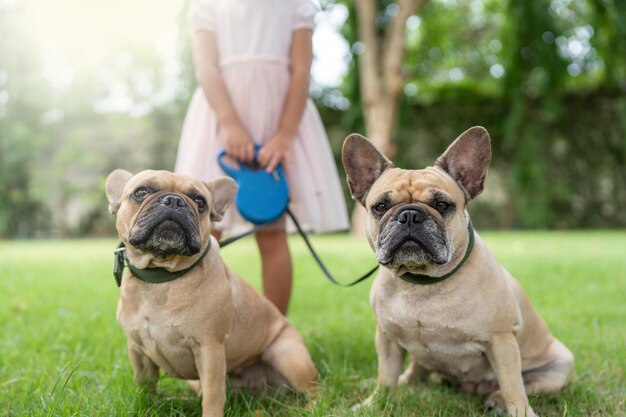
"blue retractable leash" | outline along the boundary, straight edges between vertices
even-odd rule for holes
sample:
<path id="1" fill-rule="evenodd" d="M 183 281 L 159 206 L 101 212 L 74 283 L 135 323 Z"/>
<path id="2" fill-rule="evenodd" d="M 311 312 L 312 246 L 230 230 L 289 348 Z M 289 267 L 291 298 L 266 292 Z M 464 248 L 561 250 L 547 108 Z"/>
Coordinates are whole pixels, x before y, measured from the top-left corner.
<path id="1" fill-rule="evenodd" d="M 344 284 L 337 281 L 328 270 L 314 249 L 306 233 L 288 206 L 289 200 L 289 193 L 286 178 L 282 166 L 278 165 L 273 173 L 269 173 L 262 169 L 254 170 L 243 164 L 236 168 L 226 164 L 223 159 L 226 155 L 226 150 L 221 150 L 217 157 L 218 163 L 225 173 L 234 179 L 238 185 L 238 189 L 235 201 L 236 206 L 241 216 L 255 225 L 253 229 L 244 233 L 219 242 L 220 247 L 224 247 L 244 237 L 264 228 L 264 226 L 279 219 L 285 212 L 289 215 L 312 255 L 327 278 L 335 285 L 348 287 L 356 284 L 368 278 L 378 269 L 378 265 L 364 275 L 349 284 Z M 255 160 L 260 149 L 260 145 L 255 145 Z"/>

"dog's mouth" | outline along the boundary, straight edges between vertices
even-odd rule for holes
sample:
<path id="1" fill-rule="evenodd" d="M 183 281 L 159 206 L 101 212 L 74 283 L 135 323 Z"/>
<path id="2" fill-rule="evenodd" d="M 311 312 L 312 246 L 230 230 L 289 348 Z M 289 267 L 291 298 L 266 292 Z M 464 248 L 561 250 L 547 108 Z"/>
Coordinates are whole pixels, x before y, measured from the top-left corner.
<path id="1" fill-rule="evenodd" d="M 393 269 L 397 269 L 401 267 L 408 269 L 418 269 L 428 265 L 443 265 L 450 261 L 450 253 L 445 232 L 437 228 L 430 230 L 426 228 L 418 230 L 414 229 L 410 230 L 390 225 L 384 229 L 379 237 L 378 244 L 378 249 L 376 253 L 377 260 L 380 265 Z"/>
<path id="2" fill-rule="evenodd" d="M 380 248 L 377 252 L 377 259 L 379 263 L 384 266 L 401 261 L 403 265 L 408 267 L 413 266 L 421 266 L 425 264 L 445 264 L 448 260 L 443 256 L 441 256 L 441 249 L 440 245 L 433 245 L 432 242 L 425 241 L 412 237 L 408 236 L 404 238 L 397 239 L 386 246 Z"/>
<path id="3" fill-rule="evenodd" d="M 158 258 L 165 258 L 172 255 L 192 256 L 200 252 L 201 246 L 199 235 L 199 225 L 195 216 L 190 213 L 160 208 L 150 210 L 146 209 L 138 219 L 132 229 L 129 238 L 129 243 L 135 247 L 151 253 Z"/>

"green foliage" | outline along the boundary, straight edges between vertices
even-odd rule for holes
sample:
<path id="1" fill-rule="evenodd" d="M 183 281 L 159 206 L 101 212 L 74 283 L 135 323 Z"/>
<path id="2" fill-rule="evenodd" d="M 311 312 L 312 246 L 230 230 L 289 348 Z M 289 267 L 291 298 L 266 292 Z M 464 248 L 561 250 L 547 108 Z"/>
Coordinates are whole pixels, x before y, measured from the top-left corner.
<path id="1" fill-rule="evenodd" d="M 13 236 L 22 237 L 27 236 L 38 226 L 37 222 L 45 213 L 45 207 L 33 196 L 32 177 L 33 166 L 31 156 L 36 146 L 36 139 L 28 127 L 20 123 L 12 123 L 11 126 L 4 127 L 0 144 L 0 183 L 2 187 L 0 191 L 0 229 Z"/>
<path id="2" fill-rule="evenodd" d="M 135 172 L 144 169 L 173 169 L 176 149 L 190 88 L 182 82 L 172 87 L 163 56 L 154 47 L 128 42 L 111 43 L 96 63 L 79 56 L 62 68 L 65 77 L 59 83 L 58 74 L 50 76 L 31 28 L 25 27 L 21 22 L 27 20 L 22 4 L 0 4 L 0 136 L 0 237 L 65 236 L 110 233 L 112 222 L 107 212 L 103 189 L 104 177 L 115 168 L 124 168 Z M 187 80 L 190 66 L 188 62 L 180 67 Z"/>
<path id="3" fill-rule="evenodd" d="M 626 78 L 626 63 L 624 59 L 626 55 L 626 3 L 618 0 L 594 0 L 589 2 L 594 14 L 597 23 L 593 27 L 596 32 L 595 41 L 592 38 L 592 43 L 597 49 L 603 61 L 602 69 L 604 70 L 603 84 L 610 89 L 618 87 L 625 88 Z"/>
<path id="4" fill-rule="evenodd" d="M 199 415 L 201 404 L 183 382 L 162 374 L 156 396 L 143 393 L 134 384 L 123 333 L 114 316 L 119 292 L 110 273 L 115 240 L 100 240 L 0 242 L 3 260 L 0 264 L 0 384 L 2 402 L 0 416 L 166 416 Z M 561 394 L 531 396 L 532 407 L 542 416 L 624 416 L 626 392 L 623 376 L 626 365 L 626 335 L 623 324 L 626 308 L 620 295 L 626 291 L 626 262 L 623 256 L 626 234 L 622 232 L 532 232 L 481 233 L 479 223 L 475 222 L 479 232 L 505 267 L 521 281 L 533 305 L 549 325 L 553 333 L 573 351 L 576 361 L 576 376 Z M 350 416 L 349 408 L 370 395 L 376 381 L 375 322 L 368 300 L 369 282 L 349 289 L 334 287 L 325 280 L 298 236 L 290 240 L 296 275 L 290 320 L 302 334 L 321 375 L 320 398 L 306 409 L 296 396 L 259 397 L 228 391 L 226 416 Z M 394 399 L 382 400 L 358 416 L 484 416 L 483 400 L 437 383 L 430 383 L 400 388 Z M 366 242 L 343 236 L 313 237 L 314 245 L 339 279 L 347 281 L 374 263 L 374 257 Z M 260 284 L 259 260 L 253 239 L 243 240 L 221 252 L 230 266 L 258 288 Z"/>
<path id="5" fill-rule="evenodd" d="M 584 0 L 474 1 L 452 0 L 428 1 L 418 19 L 409 20 L 407 27 L 406 85 L 395 136 L 396 162 L 401 167 L 417 168 L 427 165 L 461 132 L 473 125 L 485 125 L 492 134 L 494 154 L 487 191 L 474 205 L 474 215 L 485 220 L 490 227 L 560 228 L 571 227 L 625 227 L 626 216 L 616 208 L 626 204 L 623 190 L 626 152 L 626 114 L 622 97 L 626 88 L 626 6 L 619 0 L 588 1 Z M 341 92 L 354 104 L 343 114 L 343 134 L 363 130 L 358 118 L 360 107 L 357 66 L 353 65 L 347 75 Z M 357 42 L 353 15 L 344 25 L 344 35 L 350 43 Z"/>
<path id="6" fill-rule="evenodd" d="M 45 209 L 41 201 L 37 199 L 33 190 L 34 180 L 33 173 L 36 163 L 32 157 L 43 142 L 43 136 L 39 131 L 41 124 L 40 114 L 44 112 L 49 101 L 48 91 L 44 83 L 35 76 L 37 67 L 41 64 L 35 54 L 19 53 L 24 50 L 34 50 L 38 46 L 31 42 L 24 28 L 19 25 L 19 18 L 24 11 L 16 6 L 15 15 L 18 19 L 11 18 L 0 9 L 0 93 L 0 236 L 7 235 L 21 237 L 28 236 L 35 230 L 42 226 L 39 220 L 46 216 Z"/>

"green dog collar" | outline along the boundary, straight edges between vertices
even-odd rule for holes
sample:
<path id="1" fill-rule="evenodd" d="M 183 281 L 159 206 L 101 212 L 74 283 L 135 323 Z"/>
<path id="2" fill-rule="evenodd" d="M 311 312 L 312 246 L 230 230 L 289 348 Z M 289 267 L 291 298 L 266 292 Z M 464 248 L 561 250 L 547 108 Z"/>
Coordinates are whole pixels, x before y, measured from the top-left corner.
<path id="1" fill-rule="evenodd" d="M 132 275 L 142 281 L 150 283 L 162 283 L 172 281 L 183 276 L 199 264 L 207 254 L 211 246 L 211 241 L 210 239 L 206 249 L 200 258 L 192 265 L 188 268 L 179 271 L 171 272 L 164 268 L 152 268 L 140 269 L 131 264 L 126 254 L 126 248 L 123 242 L 120 242 L 115 251 L 115 258 L 113 274 L 118 287 L 121 286 L 122 277 L 124 266 L 127 265 Z"/>
<path id="2" fill-rule="evenodd" d="M 440 277 L 433 277 L 421 274 L 405 273 L 399 277 L 403 280 L 414 284 L 423 285 L 429 285 L 441 282 L 452 276 L 462 267 L 469 257 L 472 251 L 474 244 L 474 231 L 471 220 L 468 221 L 469 242 L 464 256 L 459 264 L 450 272 Z"/>

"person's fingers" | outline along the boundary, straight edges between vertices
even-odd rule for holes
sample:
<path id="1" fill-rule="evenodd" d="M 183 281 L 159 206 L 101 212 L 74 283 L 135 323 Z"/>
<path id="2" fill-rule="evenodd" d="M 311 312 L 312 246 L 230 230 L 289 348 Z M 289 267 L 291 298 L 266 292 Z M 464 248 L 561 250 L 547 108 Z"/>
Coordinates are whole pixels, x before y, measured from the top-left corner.
<path id="1" fill-rule="evenodd" d="M 259 159 L 259 162 L 262 167 L 267 167 L 271 162 L 275 156 L 278 152 L 275 148 L 271 143 L 269 143 L 266 145 L 260 150 L 259 155 L 263 154 L 261 159 Z"/>
<path id="2" fill-rule="evenodd" d="M 236 160 L 239 161 L 240 159 L 240 154 L 239 147 L 237 144 L 233 144 L 231 147 L 230 155 Z"/>
<path id="3" fill-rule="evenodd" d="M 283 160 L 283 166 L 286 171 L 290 171 L 292 167 L 292 156 L 291 152 L 287 152 L 284 157 Z"/>
<path id="4" fill-rule="evenodd" d="M 266 171 L 270 173 L 274 171 L 276 167 L 280 164 L 281 160 L 281 155 L 277 153 L 273 155 L 273 156 L 270 160 L 266 168 Z"/>
<path id="5" fill-rule="evenodd" d="M 225 146 L 224 144 L 226 151 L 227 155 L 232 156 L 233 154 L 233 147 L 231 143 L 228 142 L 230 141 L 225 141 Z"/>
<path id="6" fill-rule="evenodd" d="M 256 160 L 261 167 L 266 167 L 267 164 L 271 158 L 271 153 L 269 148 L 268 145 L 263 145 L 258 152 Z"/>
<path id="7" fill-rule="evenodd" d="M 244 162 L 244 152 L 243 147 L 240 145 L 242 144 L 238 144 L 233 146 L 232 155 L 232 157 L 236 160 L 240 162 Z"/>
<path id="8" fill-rule="evenodd" d="M 239 160 L 238 158 L 238 154 L 237 147 L 232 145 L 226 147 L 227 155 L 235 159 L 235 160 Z"/>
<path id="9" fill-rule="evenodd" d="M 247 153 L 245 147 L 245 145 L 241 144 L 240 145 L 238 148 L 238 160 L 245 163 L 249 162 L 249 159 L 247 157 Z"/>
<path id="10" fill-rule="evenodd" d="M 246 141 L 246 142 L 242 143 L 240 150 L 241 154 L 241 160 L 244 162 L 248 163 L 252 161 L 253 159 L 254 153 L 254 148 L 252 144 L 252 143 Z"/>
<path id="11" fill-rule="evenodd" d="M 266 166 L 267 160 L 268 160 L 266 147 L 264 147 L 260 149 L 257 156 L 257 162 L 258 162 L 260 166 Z"/>

